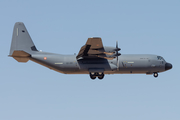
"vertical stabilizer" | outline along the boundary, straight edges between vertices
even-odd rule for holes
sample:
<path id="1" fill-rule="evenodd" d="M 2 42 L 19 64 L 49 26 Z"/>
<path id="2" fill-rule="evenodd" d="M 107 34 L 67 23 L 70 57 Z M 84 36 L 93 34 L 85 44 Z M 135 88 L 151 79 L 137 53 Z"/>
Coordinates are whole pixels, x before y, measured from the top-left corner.
<path id="1" fill-rule="evenodd" d="M 10 56 L 12 56 L 13 52 L 16 51 L 23 51 L 30 54 L 34 51 L 38 51 L 37 50 L 27 30 L 24 24 L 25 23 L 20 22 L 16 22 L 18 23 L 15 23 L 13 33 L 11 45 L 10 52 Z"/>
<path id="2" fill-rule="evenodd" d="M 18 23 L 15 23 L 13 33 L 11 45 L 10 52 L 9 56 L 13 57 L 15 59 L 19 62 L 26 62 L 28 61 L 31 54 L 32 53 L 37 50 L 27 30 L 24 24 L 25 23 L 20 22 L 16 22 Z"/>

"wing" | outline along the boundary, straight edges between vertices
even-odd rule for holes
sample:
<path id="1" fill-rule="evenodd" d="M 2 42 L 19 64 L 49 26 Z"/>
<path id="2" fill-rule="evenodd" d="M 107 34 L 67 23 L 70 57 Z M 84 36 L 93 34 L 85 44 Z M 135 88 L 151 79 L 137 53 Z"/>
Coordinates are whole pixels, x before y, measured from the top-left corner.
<path id="1" fill-rule="evenodd" d="M 103 46 L 101 38 L 88 38 L 88 39 L 85 45 L 81 47 L 81 48 L 76 58 L 77 58 L 77 59 L 81 57 L 86 58 L 97 58 L 97 54 L 100 54 L 100 52 L 96 50 L 101 49 L 103 49 Z"/>
<path id="2" fill-rule="evenodd" d="M 118 56 L 115 54 L 114 54 L 116 50 L 116 48 L 112 47 L 104 47 L 102 42 L 101 38 L 94 37 L 96 38 L 88 38 L 88 39 L 85 45 L 81 47 L 81 48 L 77 56 L 76 57 L 77 59 L 82 58 L 102 58 L 109 59 L 113 59 Z"/>

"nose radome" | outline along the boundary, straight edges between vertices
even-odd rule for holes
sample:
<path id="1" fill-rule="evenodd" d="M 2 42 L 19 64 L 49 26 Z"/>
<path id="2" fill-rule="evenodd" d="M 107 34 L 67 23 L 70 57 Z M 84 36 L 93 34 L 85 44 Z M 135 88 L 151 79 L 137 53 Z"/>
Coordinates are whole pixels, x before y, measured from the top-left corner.
<path id="1" fill-rule="evenodd" d="M 172 68 L 172 64 L 168 63 L 166 63 L 165 66 L 165 70 L 168 70 Z"/>

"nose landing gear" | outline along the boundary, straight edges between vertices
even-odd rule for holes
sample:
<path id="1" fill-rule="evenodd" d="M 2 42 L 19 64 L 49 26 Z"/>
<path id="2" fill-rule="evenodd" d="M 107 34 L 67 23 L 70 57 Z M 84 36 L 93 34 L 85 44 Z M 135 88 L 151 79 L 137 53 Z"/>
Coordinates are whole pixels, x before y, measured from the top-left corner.
<path id="1" fill-rule="evenodd" d="M 104 73 L 102 72 L 97 73 L 99 72 L 92 73 L 94 72 L 90 72 L 89 74 L 91 79 L 93 80 L 96 79 L 97 76 L 100 80 L 104 78 Z"/>
<path id="2" fill-rule="evenodd" d="M 153 77 L 158 77 L 158 73 L 156 72 L 155 71 L 153 75 L 155 76 Z"/>

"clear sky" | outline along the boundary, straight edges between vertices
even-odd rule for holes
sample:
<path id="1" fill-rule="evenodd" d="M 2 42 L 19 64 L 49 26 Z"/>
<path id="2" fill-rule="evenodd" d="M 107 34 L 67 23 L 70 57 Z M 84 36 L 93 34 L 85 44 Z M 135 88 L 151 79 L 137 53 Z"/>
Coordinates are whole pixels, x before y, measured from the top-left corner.
<path id="1" fill-rule="evenodd" d="M 0 49 L 1 53 L 0 66 L 0 120 L 180 120 L 180 67 L 180 1 L 178 0 L 85 0 L 28 0 L 0 0 L 0 32 L 1 40 Z M 67 54 L 71 54 L 78 53 L 81 47 L 85 44 L 88 37 L 101 37 L 105 46 L 114 46 L 118 39 L 121 54 L 155 54 L 163 56 L 166 61 L 173 64 L 173 69 L 159 74 L 159 78 L 155 78 L 151 75 L 140 74 L 136 75 L 123 74 L 111 75 L 106 75 L 102 81 L 97 79 L 94 81 L 89 78 L 89 75 L 65 75 L 49 69 L 30 61 L 27 63 L 19 63 L 12 58 L 8 57 L 12 37 L 13 27 L 15 22 L 24 22 L 38 50 L 56 53 Z"/>

